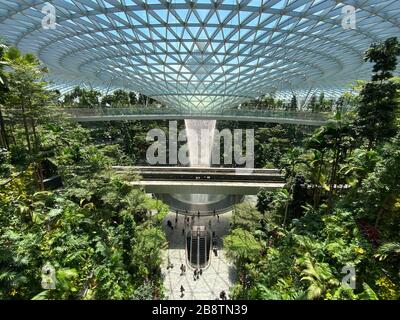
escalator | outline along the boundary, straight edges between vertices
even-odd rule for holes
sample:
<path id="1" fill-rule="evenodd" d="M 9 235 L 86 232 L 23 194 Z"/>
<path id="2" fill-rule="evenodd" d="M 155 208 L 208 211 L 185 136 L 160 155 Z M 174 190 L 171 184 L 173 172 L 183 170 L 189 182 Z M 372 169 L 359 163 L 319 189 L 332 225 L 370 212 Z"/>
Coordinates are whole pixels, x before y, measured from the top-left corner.
<path id="1" fill-rule="evenodd" d="M 195 226 L 187 233 L 186 244 L 186 249 L 188 262 L 191 267 L 194 268 L 202 269 L 208 266 L 210 259 L 210 254 L 211 242 L 210 231 L 206 230 L 205 226 Z"/>
<path id="2" fill-rule="evenodd" d="M 197 237 L 195 237 L 191 239 L 191 246 L 190 251 L 191 249 L 190 260 L 191 264 L 197 266 L 198 258 L 198 246 L 199 242 Z"/>

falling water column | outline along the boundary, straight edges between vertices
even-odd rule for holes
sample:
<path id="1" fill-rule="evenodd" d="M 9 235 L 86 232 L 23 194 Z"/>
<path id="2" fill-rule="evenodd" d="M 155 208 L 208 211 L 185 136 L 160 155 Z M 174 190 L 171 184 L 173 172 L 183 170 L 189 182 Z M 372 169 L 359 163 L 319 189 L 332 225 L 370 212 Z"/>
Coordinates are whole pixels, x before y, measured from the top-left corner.
<path id="1" fill-rule="evenodd" d="M 185 120 L 186 131 L 188 143 L 189 157 L 191 167 L 211 167 L 211 158 L 213 146 L 215 130 L 216 126 L 216 120 Z"/>
<path id="2" fill-rule="evenodd" d="M 212 155 L 216 125 L 216 120 L 185 120 L 190 166 L 193 167 L 211 167 Z M 192 194 L 190 197 L 191 203 L 197 205 L 202 205 L 212 203 L 221 200 L 224 196 L 204 194 Z"/>

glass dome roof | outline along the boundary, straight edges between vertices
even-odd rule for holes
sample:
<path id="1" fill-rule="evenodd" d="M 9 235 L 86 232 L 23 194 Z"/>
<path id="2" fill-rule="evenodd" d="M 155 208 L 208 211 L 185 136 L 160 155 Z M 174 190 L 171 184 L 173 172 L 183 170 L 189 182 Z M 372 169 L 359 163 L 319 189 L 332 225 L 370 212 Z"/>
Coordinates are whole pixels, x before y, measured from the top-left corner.
<path id="1" fill-rule="evenodd" d="M 22 51 L 35 53 L 49 68 L 53 88 L 68 90 L 74 86 L 85 84 L 105 91 L 120 88 L 137 91 L 150 96 L 172 107 L 183 109 L 211 110 L 228 108 L 255 97 L 272 92 L 282 96 L 317 89 L 332 95 L 339 93 L 354 80 L 369 77 L 370 65 L 363 63 L 363 53 L 372 42 L 400 34 L 400 0 L 352 0 L 346 1 L 318 0 L 232 0 L 197 1 L 181 0 L 170 1 L 160 0 L 137 1 L 133 0 L 62 0 L 47 1 L 35 0 L 0 0 L 0 34 L 9 44 L 18 46 Z M 343 8 L 347 4 L 356 8 L 356 29 L 343 29 L 344 14 Z M 47 2 L 54 6 L 56 14 L 55 29 L 44 29 L 42 23 L 46 16 L 42 11 Z"/>

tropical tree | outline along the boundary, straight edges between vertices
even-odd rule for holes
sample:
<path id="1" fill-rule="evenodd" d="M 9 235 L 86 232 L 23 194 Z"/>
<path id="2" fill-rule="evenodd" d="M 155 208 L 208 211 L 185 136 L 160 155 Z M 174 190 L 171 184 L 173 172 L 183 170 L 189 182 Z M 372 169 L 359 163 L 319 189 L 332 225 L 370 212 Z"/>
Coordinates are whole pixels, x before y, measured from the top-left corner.
<path id="1" fill-rule="evenodd" d="M 307 254 L 297 261 L 304 267 L 301 273 L 301 280 L 308 283 L 307 294 L 307 299 L 316 299 L 321 298 L 330 286 L 338 286 L 338 281 L 332 273 L 328 264 L 319 262 L 313 261 L 309 254 Z"/>
<path id="2" fill-rule="evenodd" d="M 69 107 L 84 108 L 96 108 L 100 107 L 100 101 L 101 93 L 94 89 L 88 89 L 79 87 L 75 87 L 72 91 L 64 95 L 63 106 Z"/>
<path id="3" fill-rule="evenodd" d="M 4 118 L 2 109 L 4 108 L 3 103 L 4 105 L 5 94 L 7 91 L 7 78 L 5 73 L 4 72 L 4 67 L 9 65 L 8 64 L 8 63 L 5 59 L 5 54 L 8 48 L 4 45 L 0 43 L 0 146 L 9 149 L 9 144 L 8 137 L 6 131 Z"/>
<path id="4" fill-rule="evenodd" d="M 396 123 L 396 112 L 398 108 L 398 91 L 400 87 L 398 83 L 392 80 L 394 71 L 396 70 L 397 62 L 397 56 L 400 55 L 400 44 L 397 38 L 390 38 L 382 42 L 373 44 L 365 53 L 365 60 L 374 63 L 373 70 L 372 80 L 365 85 L 360 94 L 361 97 L 358 109 L 358 119 L 357 123 L 362 136 L 368 140 L 368 150 L 372 149 L 376 144 L 394 136 L 397 130 Z"/>
<path id="5" fill-rule="evenodd" d="M 292 111 L 296 111 L 297 109 L 297 97 L 294 95 L 293 95 L 290 103 L 289 110 Z"/>

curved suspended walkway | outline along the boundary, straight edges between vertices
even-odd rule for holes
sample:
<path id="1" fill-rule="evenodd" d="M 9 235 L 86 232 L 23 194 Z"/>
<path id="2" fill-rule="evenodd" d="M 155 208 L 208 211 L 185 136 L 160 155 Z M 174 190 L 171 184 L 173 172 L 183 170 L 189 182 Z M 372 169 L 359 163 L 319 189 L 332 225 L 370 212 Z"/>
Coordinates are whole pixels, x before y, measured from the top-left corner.
<path id="1" fill-rule="evenodd" d="M 260 110 L 238 110 L 232 109 L 220 111 L 191 112 L 189 111 L 178 111 L 167 108 L 100 108 L 94 109 L 83 108 L 79 109 L 62 109 L 61 112 L 65 112 L 70 118 L 78 122 L 120 121 L 153 120 L 176 120 L 193 119 L 237 121 L 248 122 L 256 122 L 293 124 L 315 126 L 319 126 L 324 125 L 327 121 L 329 115 L 322 113 L 305 112 L 297 111 L 292 112 L 286 111 Z"/>

